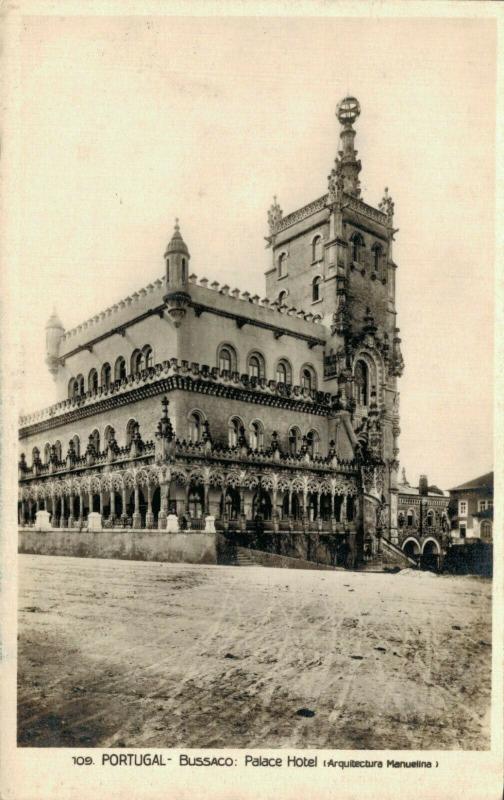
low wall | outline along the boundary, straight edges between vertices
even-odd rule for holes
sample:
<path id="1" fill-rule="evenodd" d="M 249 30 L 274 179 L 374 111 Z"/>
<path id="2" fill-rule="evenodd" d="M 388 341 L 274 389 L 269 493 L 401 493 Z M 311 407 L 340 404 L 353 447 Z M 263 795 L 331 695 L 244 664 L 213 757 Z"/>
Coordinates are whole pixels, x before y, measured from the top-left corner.
<path id="1" fill-rule="evenodd" d="M 169 533 L 155 530 L 104 530 L 97 532 L 80 531 L 75 529 L 57 529 L 45 532 L 38 532 L 31 529 L 19 529 L 18 552 L 34 554 L 134 560 L 190 563 L 199 564 L 217 564 L 216 534 L 200 532 Z"/>

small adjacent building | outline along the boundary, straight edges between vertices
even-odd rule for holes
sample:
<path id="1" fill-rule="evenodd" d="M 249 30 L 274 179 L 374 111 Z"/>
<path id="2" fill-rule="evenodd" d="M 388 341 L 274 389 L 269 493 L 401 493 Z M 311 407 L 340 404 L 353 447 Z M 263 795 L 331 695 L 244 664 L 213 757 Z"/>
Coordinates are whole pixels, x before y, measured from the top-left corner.
<path id="1" fill-rule="evenodd" d="M 449 533 L 450 527 L 448 510 L 449 502 L 449 495 L 434 485 L 429 485 L 427 475 L 421 475 L 418 486 L 411 486 L 407 479 L 404 468 L 402 474 L 402 479 L 398 484 L 398 510 L 397 525 L 400 547 L 409 557 L 413 558 L 426 568 L 432 568 L 439 569 L 442 565 L 443 559 L 449 540 Z"/>
<path id="2" fill-rule="evenodd" d="M 470 539 L 476 539 L 488 543 L 493 543 L 493 471 L 448 490 L 450 491 L 450 500 L 451 536 L 453 544 L 463 544 Z"/>

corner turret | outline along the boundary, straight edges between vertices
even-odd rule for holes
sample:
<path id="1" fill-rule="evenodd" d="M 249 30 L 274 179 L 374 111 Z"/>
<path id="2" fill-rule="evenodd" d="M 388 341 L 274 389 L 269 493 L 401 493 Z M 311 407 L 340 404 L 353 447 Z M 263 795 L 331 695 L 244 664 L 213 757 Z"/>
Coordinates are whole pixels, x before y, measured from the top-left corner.
<path id="1" fill-rule="evenodd" d="M 175 327 L 179 327 L 186 311 L 191 296 L 187 293 L 190 255 L 188 248 L 181 235 L 178 218 L 177 217 L 173 234 L 164 254 L 166 269 L 166 281 L 167 293 L 164 298 L 167 309 L 174 323 Z"/>
<path id="2" fill-rule="evenodd" d="M 51 374 L 55 379 L 60 365 L 59 354 L 60 343 L 65 330 L 55 310 L 54 309 L 45 327 L 46 337 L 46 358 L 45 360 Z"/>

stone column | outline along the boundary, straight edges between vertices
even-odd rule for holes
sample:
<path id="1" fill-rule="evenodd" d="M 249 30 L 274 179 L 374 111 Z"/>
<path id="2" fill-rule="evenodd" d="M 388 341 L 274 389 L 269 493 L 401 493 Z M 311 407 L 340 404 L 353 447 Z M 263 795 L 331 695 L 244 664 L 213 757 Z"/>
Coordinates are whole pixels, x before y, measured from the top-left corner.
<path id="1" fill-rule="evenodd" d="M 61 510 L 60 527 L 64 529 L 67 525 L 66 513 L 65 500 L 65 496 L 62 492 L 61 499 Z"/>
<path id="2" fill-rule="evenodd" d="M 25 523 L 25 501 L 23 498 L 21 501 L 20 516 L 19 524 L 23 527 Z"/>
<path id="3" fill-rule="evenodd" d="M 152 528 L 154 523 L 154 516 L 152 510 L 152 486 L 149 482 L 147 485 L 147 500 L 146 523 L 146 528 Z"/>
<path id="4" fill-rule="evenodd" d="M 244 487 L 240 487 L 239 492 L 239 498 L 240 506 L 239 513 L 240 511 L 239 517 L 240 515 L 239 526 L 241 531 L 244 532 L 246 531 L 246 526 L 245 503 L 245 491 Z"/>
<path id="5" fill-rule="evenodd" d="M 79 516 L 78 523 L 79 527 L 83 526 L 84 519 L 83 498 L 83 492 L 81 488 L 79 490 Z"/>
<path id="6" fill-rule="evenodd" d="M 121 523 L 126 524 L 127 517 L 126 510 L 126 496 L 127 498 L 126 490 L 127 492 L 126 486 L 122 486 L 122 508 Z"/>
<path id="7" fill-rule="evenodd" d="M 115 521 L 115 491 L 112 487 L 110 490 L 110 499 L 109 522 L 112 527 L 113 526 Z"/>
<path id="8" fill-rule="evenodd" d="M 210 514 L 209 501 L 209 484 L 206 480 L 204 483 L 204 514 L 205 516 Z"/>
<path id="9" fill-rule="evenodd" d="M 170 483 L 168 480 L 165 484 L 160 484 L 160 510 L 158 518 L 158 529 L 166 530 L 166 524 L 168 513 L 169 493 L 170 487 Z"/>
<path id="10" fill-rule="evenodd" d="M 99 510 L 101 517 L 102 524 L 103 526 L 104 518 L 104 493 L 103 489 L 100 489 L 99 498 Z"/>
<path id="11" fill-rule="evenodd" d="M 139 507 L 139 495 L 140 491 L 138 485 L 135 485 L 134 490 L 134 512 L 132 522 L 132 528 L 141 528 L 141 517 Z"/>
<path id="12" fill-rule="evenodd" d="M 347 522 L 347 495 L 343 495 L 340 510 L 340 520 L 343 524 Z"/>
<path id="13" fill-rule="evenodd" d="M 322 498 L 321 492 L 317 492 L 317 507 L 316 505 L 317 511 L 317 519 L 319 520 L 321 517 L 321 496 Z"/>
<path id="14" fill-rule="evenodd" d="M 272 509 L 273 527 L 275 532 L 277 532 L 279 528 L 278 519 L 279 521 L 279 515 L 277 505 L 277 490 L 275 485 L 272 490 Z"/>
<path id="15" fill-rule="evenodd" d="M 74 510 L 75 496 L 73 491 L 71 491 L 69 497 L 69 510 L 68 527 L 71 528 L 73 527 L 75 523 Z"/>
<path id="16" fill-rule="evenodd" d="M 59 521 L 56 516 L 56 496 L 54 492 L 51 495 L 51 510 L 52 514 L 51 519 L 51 524 L 52 528 L 54 528 L 58 527 L 59 523 Z"/>
<path id="17" fill-rule="evenodd" d="M 335 510 L 336 494 L 332 493 L 334 494 L 331 494 L 331 514 L 330 518 L 331 530 L 334 533 L 336 529 L 336 519 Z"/>
<path id="18" fill-rule="evenodd" d="M 188 517 L 190 516 L 189 499 L 190 490 L 190 486 L 189 482 L 188 482 L 185 487 L 185 512 Z"/>

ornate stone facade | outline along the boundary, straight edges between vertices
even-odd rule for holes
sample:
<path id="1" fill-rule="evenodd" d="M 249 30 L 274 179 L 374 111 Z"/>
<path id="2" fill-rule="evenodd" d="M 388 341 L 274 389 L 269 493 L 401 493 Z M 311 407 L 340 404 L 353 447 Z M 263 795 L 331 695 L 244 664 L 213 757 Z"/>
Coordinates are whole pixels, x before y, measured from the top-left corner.
<path id="1" fill-rule="evenodd" d="M 360 161 L 356 160 L 354 123 L 361 110 L 355 98 L 346 98 L 338 107 L 342 145 L 329 180 L 329 193 L 285 217 L 276 198 L 268 214 L 272 267 L 267 272 L 265 299 L 189 273 L 190 253 L 177 224 L 165 252 L 165 275 L 67 333 L 55 313 L 47 325 L 47 364 L 56 381 L 58 402 L 20 421 L 20 524 L 32 524 L 37 510 L 48 509 L 54 526 L 83 526 L 90 511 L 98 512 L 104 526 L 165 527 L 168 514 L 178 517 L 178 526 L 199 530 L 210 516 L 227 537 L 269 530 L 273 535 L 315 533 L 344 546 L 346 564 L 352 567 L 376 551 L 382 538 L 397 544 L 397 487 L 399 419 L 397 380 L 403 368 L 395 305 L 395 266 L 392 255 L 394 205 L 387 191 L 377 210 L 360 199 Z"/>

